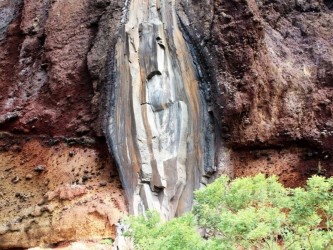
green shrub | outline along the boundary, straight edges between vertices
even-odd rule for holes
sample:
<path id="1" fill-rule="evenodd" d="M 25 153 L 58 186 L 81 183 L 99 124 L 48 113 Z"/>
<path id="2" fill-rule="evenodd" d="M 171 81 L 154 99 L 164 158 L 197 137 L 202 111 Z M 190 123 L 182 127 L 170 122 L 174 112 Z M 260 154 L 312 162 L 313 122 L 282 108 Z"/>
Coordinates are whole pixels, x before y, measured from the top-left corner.
<path id="1" fill-rule="evenodd" d="M 231 181 L 227 176 L 222 176 L 204 189 L 195 192 L 195 204 L 191 213 L 165 223 L 161 222 L 156 212 L 148 212 L 146 217 L 130 217 L 128 221 L 130 228 L 128 236 L 132 237 L 137 249 L 152 250 L 186 250 L 207 249 L 211 250 L 238 249 L 289 249 L 293 250 L 312 249 L 316 250 L 333 249 L 333 178 L 327 179 L 317 176 L 310 178 L 305 188 L 287 189 L 280 184 L 275 176 L 267 178 L 260 174 L 254 177 L 240 178 Z M 204 238 L 199 235 L 198 228 L 205 231 Z"/>
<path id="2" fill-rule="evenodd" d="M 111 238 L 107 238 L 107 239 L 100 240 L 102 241 L 100 243 L 104 245 L 112 245 L 113 241 Z"/>
<path id="3" fill-rule="evenodd" d="M 156 211 L 148 211 L 145 218 L 142 216 L 136 217 L 132 217 L 128 220 L 131 229 L 125 234 L 133 238 L 136 249 L 151 249 L 158 250 L 156 249 L 171 250 L 182 250 L 187 249 L 196 250 L 203 249 L 202 240 L 199 234 L 197 234 L 193 214 L 187 214 L 181 217 L 172 220 L 166 223 L 161 223 L 159 215 Z"/>

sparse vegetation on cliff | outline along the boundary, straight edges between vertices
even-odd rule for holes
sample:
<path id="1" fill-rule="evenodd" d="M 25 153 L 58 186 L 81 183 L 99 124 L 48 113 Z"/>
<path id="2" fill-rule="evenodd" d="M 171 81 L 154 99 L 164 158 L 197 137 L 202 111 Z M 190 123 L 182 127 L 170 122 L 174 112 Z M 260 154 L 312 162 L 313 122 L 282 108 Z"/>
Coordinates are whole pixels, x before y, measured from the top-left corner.
<path id="1" fill-rule="evenodd" d="M 333 241 L 333 178 L 327 179 L 315 175 L 307 181 L 306 187 L 302 188 L 289 189 L 282 186 L 275 176 L 266 178 L 264 175 L 260 174 L 254 177 L 241 178 L 231 181 L 227 176 L 222 176 L 213 183 L 195 193 L 196 203 L 191 213 L 165 223 L 161 222 L 156 212 L 149 212 L 143 217 L 130 217 L 128 221 L 131 228 L 127 235 L 132 238 L 137 249 L 185 250 L 206 249 L 290 249 L 294 250 L 309 249 L 332 249 Z"/>

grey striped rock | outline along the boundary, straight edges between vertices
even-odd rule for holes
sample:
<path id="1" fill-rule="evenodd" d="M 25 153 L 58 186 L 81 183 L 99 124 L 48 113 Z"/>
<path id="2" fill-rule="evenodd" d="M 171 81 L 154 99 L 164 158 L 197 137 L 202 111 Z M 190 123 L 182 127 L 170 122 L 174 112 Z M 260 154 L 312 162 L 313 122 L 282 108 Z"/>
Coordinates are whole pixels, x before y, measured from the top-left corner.
<path id="1" fill-rule="evenodd" d="M 213 143 L 213 135 L 207 128 L 209 122 L 205 100 L 199 90 L 198 74 L 183 35 L 178 27 L 174 1 L 162 1 L 132 0 L 128 5 L 127 19 L 122 27 L 115 51 L 114 80 L 107 127 L 107 136 L 119 169 L 122 180 L 129 202 L 130 213 L 139 214 L 148 209 L 159 211 L 163 219 L 170 219 L 191 209 L 193 198 L 193 191 L 200 187 L 200 182 L 203 176 L 207 175 L 205 169 L 210 169 L 212 148 L 208 143 Z"/>

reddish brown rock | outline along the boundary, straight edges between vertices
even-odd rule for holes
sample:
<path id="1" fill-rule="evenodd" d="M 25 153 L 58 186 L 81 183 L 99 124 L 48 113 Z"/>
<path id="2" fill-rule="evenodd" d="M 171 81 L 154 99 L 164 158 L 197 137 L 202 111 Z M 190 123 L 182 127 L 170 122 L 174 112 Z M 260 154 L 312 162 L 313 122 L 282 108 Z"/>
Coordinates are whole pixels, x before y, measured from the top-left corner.
<path id="1" fill-rule="evenodd" d="M 298 159 L 298 154 L 289 148 L 295 147 L 302 151 L 316 151 L 323 155 L 326 150 L 331 156 L 333 145 L 332 109 L 333 59 L 333 28 L 332 1 L 272 1 L 268 0 L 196 1 L 183 1 L 180 7 L 181 19 L 185 25 L 188 17 L 190 26 L 185 26 L 204 71 L 207 84 L 212 90 L 209 97 L 213 107 L 213 111 L 222 140 L 221 144 L 232 150 L 233 154 L 229 158 L 229 165 L 237 164 L 240 171 L 236 171 L 236 175 L 242 175 L 242 166 L 237 157 L 248 155 L 243 161 L 251 163 L 250 150 L 272 150 L 277 158 L 281 147 Z M 304 179 L 314 171 L 307 172 L 308 163 L 300 156 L 297 167 Z M 328 169 L 327 174 L 331 173 L 332 165 L 327 159 L 317 159 Z M 295 166 L 294 162 L 286 160 L 281 156 L 280 160 L 291 170 Z M 254 165 L 252 173 L 259 172 L 260 168 Z M 295 178 L 290 175 L 290 183 Z"/>
<path id="2" fill-rule="evenodd" d="M 116 30 L 120 23 L 116 17 L 121 15 L 118 2 L 102 1 L 96 2 L 91 0 L 69 1 L 52 1 L 48 0 L 38 1 L 25 0 L 21 6 L 6 0 L 0 7 L 10 9 L 13 17 L 12 23 L 6 23 L 7 29 L 6 38 L 0 46 L 0 66 L 1 70 L 0 79 L 1 92 L 0 103 L 0 129 L 21 134 L 37 134 L 69 136 L 74 135 L 90 135 L 101 134 L 100 124 L 97 120 L 100 104 L 99 89 L 94 88 L 87 64 L 87 56 L 94 43 L 101 43 L 94 40 L 98 30 L 99 19 L 103 16 L 110 17 L 104 25 L 114 21 L 114 29 Z M 108 52 L 111 48 L 110 41 L 116 32 L 110 32 L 111 36 L 102 41 L 103 51 L 94 50 L 91 56 L 103 54 L 103 58 L 108 58 Z"/>
<path id="3" fill-rule="evenodd" d="M 121 216 L 117 212 L 126 210 L 118 179 L 115 185 L 105 179 L 111 171 L 117 177 L 113 166 L 109 161 L 95 165 L 89 159 L 103 160 L 108 153 L 105 143 L 100 138 L 106 98 L 104 89 L 113 85 L 113 50 L 122 16 L 122 8 L 125 1 L 95 0 L 66 1 L 62 0 L 2 0 L 0 4 L 0 138 L 1 202 L 5 202 L 7 218 L 1 217 L 0 236 L 1 247 L 23 247 L 91 237 L 92 233 L 112 235 L 114 222 Z M 333 4 L 331 0 L 280 0 L 240 0 L 218 1 L 181 0 L 178 6 L 179 20 L 201 69 L 201 87 L 210 105 L 211 115 L 216 122 L 215 130 L 219 138 L 216 143 L 216 165 L 219 173 L 228 173 L 235 176 L 252 175 L 261 172 L 268 174 L 277 174 L 287 186 L 302 185 L 311 174 L 332 176 L 333 120 L 332 114 L 333 76 Z M 55 198 L 61 188 L 70 199 L 71 209 L 58 198 L 51 201 L 45 200 L 44 193 L 55 192 Z M 107 213 L 109 206 L 97 203 L 102 197 L 108 197 L 111 187 L 120 199 L 106 198 L 113 205 L 115 216 Z M 21 212 L 32 206 L 32 216 L 47 216 L 36 226 L 31 220 L 27 220 Z M 86 192 L 77 194 L 66 185 L 86 185 Z M 38 175 L 32 169 L 43 163 L 47 170 Z M 96 168 L 93 175 L 84 171 L 87 162 Z M 43 145 L 41 135 L 45 136 L 48 143 Z M 77 138 L 64 140 L 52 136 Z M 21 180 L 14 184 L 10 181 L 17 177 Z M 72 220 L 83 215 L 83 221 Z M 13 219 L 17 218 L 25 223 L 20 224 Z M 98 171 L 103 178 L 96 180 Z M 96 141 L 102 145 L 96 147 Z"/>
<path id="4" fill-rule="evenodd" d="M 39 1 L 27 0 L 0 1 L 0 186 L 1 193 L 0 206 L 0 248 L 25 248 L 67 241 L 115 238 L 115 225 L 127 210 L 121 186 L 114 164 L 111 162 L 105 141 L 101 136 L 100 108 L 101 104 L 100 92 L 102 87 L 94 85 L 93 79 L 101 78 L 105 71 L 90 74 L 87 63 L 88 52 L 92 58 L 97 58 L 91 65 L 97 67 L 105 67 L 106 59 L 100 64 L 99 57 L 108 58 L 112 37 L 116 36 L 116 31 L 120 24 L 122 1 L 94 0 L 67 1 L 63 0 L 43 0 Z M 109 35 L 102 40 L 95 37 L 106 26 L 111 27 Z M 100 183 L 108 182 L 107 187 L 100 187 Z M 46 195 L 54 194 L 53 199 L 48 200 Z M 90 177 L 83 182 L 85 175 Z"/>

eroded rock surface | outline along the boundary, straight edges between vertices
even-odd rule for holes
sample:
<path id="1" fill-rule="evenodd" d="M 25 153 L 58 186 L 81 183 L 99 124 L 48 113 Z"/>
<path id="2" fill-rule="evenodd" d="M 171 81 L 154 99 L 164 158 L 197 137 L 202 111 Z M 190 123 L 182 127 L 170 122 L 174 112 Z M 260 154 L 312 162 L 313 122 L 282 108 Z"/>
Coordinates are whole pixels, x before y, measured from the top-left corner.
<path id="1" fill-rule="evenodd" d="M 0 248 L 4 249 L 17 247 L 26 248 L 38 246 L 48 246 L 56 243 L 83 240 L 100 240 L 104 238 L 115 238 L 115 226 L 127 211 L 122 188 L 115 168 L 110 160 L 106 148 L 102 146 L 90 146 L 70 145 L 60 140 L 54 145 L 54 140 L 42 139 L 38 138 L 25 140 L 15 137 L 10 138 L 2 138 L 0 142 L 2 149 L 0 155 Z"/>
<path id="2" fill-rule="evenodd" d="M 102 86 L 94 79 L 101 78 L 105 73 L 101 69 L 108 57 L 112 41 L 120 24 L 123 1 L 93 0 L 43 0 L 39 1 L 25 0 L 0 0 L 0 233 L 0 249 L 42 246 L 51 246 L 60 242 L 109 238 L 115 238 L 115 225 L 122 216 L 127 213 L 124 195 L 115 166 L 109 156 L 107 146 L 101 132 L 102 102 Z M 98 37 L 101 32 L 111 34 L 102 38 Z"/>
<path id="3" fill-rule="evenodd" d="M 204 68 L 203 72 L 211 89 L 210 97 L 222 144 L 228 148 L 221 150 L 217 147 L 218 158 L 229 152 L 224 158 L 216 160 L 218 167 L 228 166 L 237 169 L 237 175 L 242 175 L 242 168 L 250 167 L 259 171 L 251 156 L 253 151 L 264 151 L 256 154 L 265 166 L 259 170 L 270 174 L 274 167 L 265 155 L 270 151 L 272 158 L 279 159 L 289 168 L 287 172 L 281 173 L 277 163 L 276 168 L 288 185 L 295 185 L 295 180 L 292 174 L 288 179 L 288 171 L 297 171 L 304 180 L 314 173 L 320 162 L 326 176 L 332 175 L 333 121 L 332 108 L 333 36 L 332 1 L 304 1 L 284 0 L 280 1 L 262 0 L 242 0 L 220 1 L 214 0 L 202 1 L 191 0 L 179 2 L 179 12 L 180 19 L 196 50 L 197 57 Z M 281 151 L 287 150 L 292 157 L 285 158 Z M 297 184 L 303 183 L 299 178 Z M 240 156 L 243 160 L 239 161 Z"/>
<path id="4" fill-rule="evenodd" d="M 175 1 L 158 1 L 134 0 L 129 3 L 128 11 L 125 17 L 125 24 L 121 30 L 114 54 L 115 63 L 114 68 L 110 114 L 107 126 L 107 137 L 113 151 L 128 198 L 131 212 L 135 214 L 141 213 L 145 210 L 158 210 L 163 218 L 169 219 L 191 209 L 194 190 L 200 187 L 200 182 L 213 171 L 212 167 L 213 149 L 213 135 L 206 105 L 205 100 L 199 90 L 197 70 L 183 36 L 178 27 L 175 9 Z"/>
<path id="5" fill-rule="evenodd" d="M 0 84 L 1 88 L 0 99 L 0 129 L 19 134 L 45 134 L 51 136 L 64 136 L 101 135 L 100 115 L 102 87 L 93 81 L 97 75 L 101 78 L 105 72 L 100 72 L 99 63 L 105 61 L 108 56 L 108 51 L 112 49 L 111 42 L 117 31 L 120 23 L 123 1 L 63 0 L 52 1 L 48 0 L 36 1 L 26 0 L 24 1 L 0 1 Z M 95 39 L 99 32 L 105 31 L 112 35 Z M 88 53 L 90 65 L 88 65 Z"/>
<path id="6" fill-rule="evenodd" d="M 72 175 L 66 176 L 69 166 L 90 162 L 89 152 L 102 150 L 103 154 L 95 157 L 96 161 L 104 160 L 107 150 L 102 138 L 102 124 L 109 103 L 110 89 L 115 86 L 118 92 L 111 92 L 122 106 L 112 110 L 112 119 L 118 119 L 119 125 L 107 139 L 116 145 L 114 159 L 124 162 L 123 179 L 129 194 L 141 199 L 147 208 L 152 204 L 166 213 L 176 214 L 189 208 L 191 196 L 185 193 L 206 180 L 198 178 L 205 168 L 208 172 L 217 169 L 216 177 L 223 172 L 235 176 L 252 175 L 261 172 L 278 175 L 287 186 L 299 186 L 312 174 L 331 176 L 333 172 L 332 66 L 333 4 L 332 0 L 227 0 L 184 0 L 174 1 L 176 14 L 170 0 L 148 6 L 148 1 L 131 1 L 129 12 L 124 12 L 125 0 L 0 0 L 0 131 L 14 133 L 0 147 L 0 157 L 1 175 L 7 174 L 0 184 L 10 191 L 4 193 L 1 202 L 9 202 L 9 217 L 1 220 L 1 235 L 0 248 L 39 245 L 37 234 L 44 240 L 55 243 L 64 239 L 76 240 L 79 236 L 88 239 L 96 232 L 92 223 L 77 232 L 56 225 L 63 203 L 73 204 L 110 186 L 109 179 L 95 181 L 94 190 L 72 188 Z M 54 197 L 50 204 L 61 204 L 51 213 L 46 210 L 34 219 L 38 222 L 29 227 L 32 217 L 8 231 L 8 221 L 15 221 L 23 212 L 16 207 L 25 201 L 33 207 L 39 207 L 37 199 L 25 194 L 35 194 L 39 199 L 49 191 Z M 52 136 L 60 136 L 68 145 L 76 144 L 80 150 L 80 161 L 72 162 L 73 149 L 66 146 L 45 146 L 42 137 L 51 142 L 58 141 Z M 215 149 L 201 150 L 204 144 L 213 138 L 203 138 L 201 129 L 216 131 Z M 40 153 L 52 159 L 52 186 L 44 186 L 50 173 L 48 163 L 41 158 Z M 202 97 L 206 99 L 210 116 L 215 120 L 215 127 L 207 127 L 205 109 Z M 93 220 L 103 229 L 109 215 L 105 214 Z M 73 213 L 63 213 L 60 222 L 72 223 Z M 180 171 L 163 170 L 162 163 L 168 159 L 166 166 L 173 166 Z M 190 179 L 188 186 L 184 185 L 185 169 L 195 169 L 185 177 Z M 171 196 L 175 197 L 169 210 L 163 205 Z M 79 206 L 84 218 L 93 219 L 86 212 L 86 206 Z M 81 171 L 78 175 L 88 183 L 92 180 Z M 12 162 L 15 167 L 9 174 L 5 171 Z M 106 234 L 110 236 L 115 228 L 107 226 Z M 189 135 L 187 144 L 183 143 L 184 131 Z M 99 141 L 101 145 L 91 144 L 86 141 Z M 156 193 L 160 193 L 158 203 L 154 201 Z M 112 206 L 112 213 L 118 214 L 118 210 Z M 187 158 L 194 163 L 188 168 Z M 199 99 L 198 85 L 203 95 Z M 50 228 L 60 229 L 50 234 Z M 38 138 L 32 143 L 24 140 Z M 110 162 L 110 172 L 115 170 Z M 132 12 L 137 12 L 135 21 Z M 113 186 L 117 192 L 122 190 Z"/>

